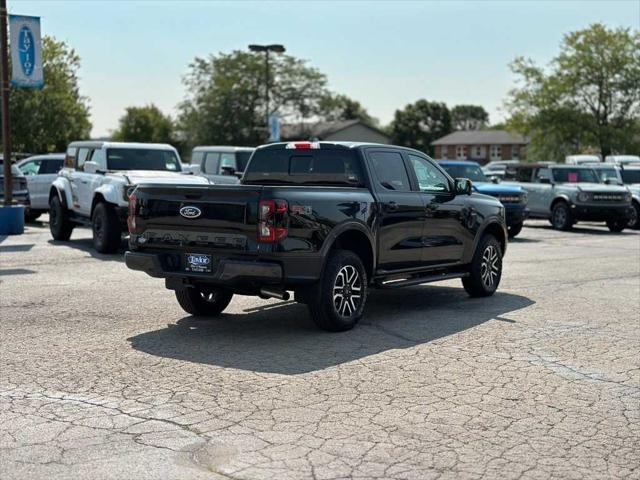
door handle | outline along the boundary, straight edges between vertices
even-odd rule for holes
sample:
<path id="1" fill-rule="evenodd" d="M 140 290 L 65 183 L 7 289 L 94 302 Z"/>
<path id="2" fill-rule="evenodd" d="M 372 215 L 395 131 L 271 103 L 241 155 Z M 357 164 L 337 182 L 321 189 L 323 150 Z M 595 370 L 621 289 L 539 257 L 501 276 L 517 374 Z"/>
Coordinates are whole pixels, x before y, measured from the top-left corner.
<path id="1" fill-rule="evenodd" d="M 80 183 L 84 184 L 88 184 L 88 181 L 85 180 L 81 180 Z"/>
<path id="2" fill-rule="evenodd" d="M 390 201 L 392 202 L 388 202 L 386 205 L 387 210 L 391 211 L 395 211 L 398 210 L 398 204 L 394 201 Z"/>

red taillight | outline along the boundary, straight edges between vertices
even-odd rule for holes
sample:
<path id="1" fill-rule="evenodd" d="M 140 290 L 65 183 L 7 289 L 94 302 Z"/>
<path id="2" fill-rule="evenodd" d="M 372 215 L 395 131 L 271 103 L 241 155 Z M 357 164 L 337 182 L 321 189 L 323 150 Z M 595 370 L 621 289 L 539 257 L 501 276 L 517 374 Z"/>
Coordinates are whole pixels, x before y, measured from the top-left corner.
<path id="1" fill-rule="evenodd" d="M 263 200 L 259 202 L 258 221 L 258 239 L 262 242 L 272 242 L 284 239 L 288 233 L 287 221 L 288 205 L 285 200 Z"/>
<path id="2" fill-rule="evenodd" d="M 128 198 L 128 214 L 127 221 L 128 229 L 130 234 L 136 233 L 136 224 L 135 220 L 136 208 L 136 197 L 134 192 Z"/>

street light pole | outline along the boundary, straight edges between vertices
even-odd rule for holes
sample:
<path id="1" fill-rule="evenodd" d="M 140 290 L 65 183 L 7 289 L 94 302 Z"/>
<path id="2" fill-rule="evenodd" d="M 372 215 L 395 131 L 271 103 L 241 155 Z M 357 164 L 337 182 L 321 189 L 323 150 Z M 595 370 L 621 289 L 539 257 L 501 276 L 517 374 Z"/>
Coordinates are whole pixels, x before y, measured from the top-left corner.
<path id="1" fill-rule="evenodd" d="M 266 124 L 268 128 L 269 123 L 270 111 L 269 105 L 270 71 L 270 67 L 269 58 L 270 52 L 281 53 L 285 52 L 286 50 L 284 46 L 279 44 L 261 45 L 252 44 L 248 47 L 251 52 L 265 52 L 265 72 L 266 76 L 265 85 L 265 94 L 266 116 Z"/>
<path id="2" fill-rule="evenodd" d="M 9 91 L 8 68 L 8 49 L 7 26 L 7 9 L 6 0 L 0 0 L 0 46 L 1 50 L 0 55 L 0 77 L 1 101 L 2 105 L 1 109 L 2 129 L 3 151 L 4 185 L 4 205 L 9 207 L 12 203 L 12 187 L 11 164 L 11 145 L 9 115 Z"/>

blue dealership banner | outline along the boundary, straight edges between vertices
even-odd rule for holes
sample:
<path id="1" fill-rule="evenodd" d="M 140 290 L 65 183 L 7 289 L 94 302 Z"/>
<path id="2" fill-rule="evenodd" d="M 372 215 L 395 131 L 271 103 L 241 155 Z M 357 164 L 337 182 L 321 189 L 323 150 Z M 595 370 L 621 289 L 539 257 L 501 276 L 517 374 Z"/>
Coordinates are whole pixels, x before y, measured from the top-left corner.
<path id="1" fill-rule="evenodd" d="M 269 134 L 269 142 L 280 142 L 280 122 L 277 113 L 269 114 L 268 120 Z"/>
<path id="2" fill-rule="evenodd" d="M 15 87 L 40 88 L 44 85 L 42 62 L 41 37 L 40 26 L 40 17 L 13 15 L 9 15 L 10 46 L 11 52 L 12 70 L 11 85 Z"/>

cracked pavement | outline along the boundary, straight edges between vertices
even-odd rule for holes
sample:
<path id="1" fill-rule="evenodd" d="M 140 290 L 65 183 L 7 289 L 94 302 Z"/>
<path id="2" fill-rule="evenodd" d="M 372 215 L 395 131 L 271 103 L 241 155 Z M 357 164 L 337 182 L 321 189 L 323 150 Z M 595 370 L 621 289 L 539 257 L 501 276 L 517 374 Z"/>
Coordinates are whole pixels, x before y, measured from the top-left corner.
<path id="1" fill-rule="evenodd" d="M 313 479 L 640 478 L 640 234 L 629 231 L 613 235 L 600 226 L 580 224 L 573 232 L 553 232 L 546 222 L 530 222 L 506 253 L 503 281 L 495 297 L 469 300 L 458 281 L 371 293 L 364 321 L 353 331 L 333 335 L 315 329 L 303 305 L 237 296 L 220 319 L 205 320 L 185 315 L 162 281 L 126 269 L 120 255 L 101 255 L 91 251 L 90 230 L 78 227 L 68 243 L 51 242 L 46 222 L 29 226 L 23 236 L 0 238 L 0 471 L 1 479 L 146 479 Z"/>

